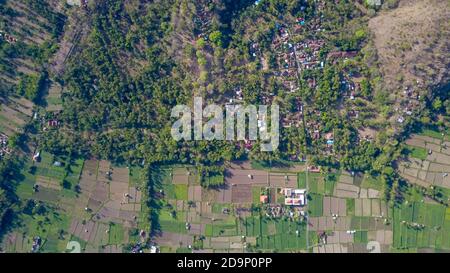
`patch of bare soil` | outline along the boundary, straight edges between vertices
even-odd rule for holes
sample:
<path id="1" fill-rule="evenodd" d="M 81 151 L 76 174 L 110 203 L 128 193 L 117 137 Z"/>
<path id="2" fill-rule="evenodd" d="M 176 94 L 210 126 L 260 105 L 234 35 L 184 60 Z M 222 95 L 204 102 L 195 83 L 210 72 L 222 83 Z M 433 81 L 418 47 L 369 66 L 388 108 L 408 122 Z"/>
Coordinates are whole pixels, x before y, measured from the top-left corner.
<path id="1" fill-rule="evenodd" d="M 450 1 L 444 0 L 402 0 L 396 9 L 382 12 L 370 20 L 369 26 L 374 35 L 374 40 L 379 56 L 380 63 L 386 87 L 392 91 L 396 91 L 405 86 L 412 86 L 419 81 L 424 83 L 427 87 L 434 86 L 449 80 L 450 46 Z"/>

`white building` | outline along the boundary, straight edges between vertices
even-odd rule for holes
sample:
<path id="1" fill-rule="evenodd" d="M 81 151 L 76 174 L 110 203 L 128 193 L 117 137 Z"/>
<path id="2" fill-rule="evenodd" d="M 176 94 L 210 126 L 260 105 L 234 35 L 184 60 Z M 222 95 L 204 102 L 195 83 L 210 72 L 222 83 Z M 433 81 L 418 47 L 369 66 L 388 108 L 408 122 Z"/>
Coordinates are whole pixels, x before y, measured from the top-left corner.
<path id="1" fill-rule="evenodd" d="M 285 188 L 281 191 L 283 191 L 285 198 L 285 205 L 294 206 L 302 206 L 306 205 L 306 189 L 297 189 Z"/>

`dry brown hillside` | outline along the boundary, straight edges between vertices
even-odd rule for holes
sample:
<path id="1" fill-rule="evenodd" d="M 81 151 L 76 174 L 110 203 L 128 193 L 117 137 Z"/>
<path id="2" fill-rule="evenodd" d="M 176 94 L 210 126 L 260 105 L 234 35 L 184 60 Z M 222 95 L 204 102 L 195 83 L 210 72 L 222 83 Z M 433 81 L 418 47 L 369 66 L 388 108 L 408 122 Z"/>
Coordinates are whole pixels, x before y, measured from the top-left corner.
<path id="1" fill-rule="evenodd" d="M 449 81 L 450 46 L 450 0 L 401 0 L 398 8 L 388 11 L 383 11 L 369 21 L 369 25 L 374 35 L 374 41 L 378 52 L 381 70 L 383 75 L 386 88 L 398 97 L 406 87 L 414 88 L 421 94 L 431 87 Z"/>

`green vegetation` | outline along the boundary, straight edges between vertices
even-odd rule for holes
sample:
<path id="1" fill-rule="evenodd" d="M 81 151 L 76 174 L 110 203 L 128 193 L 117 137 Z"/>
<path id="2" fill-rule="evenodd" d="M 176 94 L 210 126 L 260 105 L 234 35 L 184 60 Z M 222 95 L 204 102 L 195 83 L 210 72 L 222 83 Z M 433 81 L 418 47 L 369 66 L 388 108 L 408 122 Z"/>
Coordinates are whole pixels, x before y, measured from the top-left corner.
<path id="1" fill-rule="evenodd" d="M 35 102 L 39 102 L 41 98 L 41 94 L 42 94 L 47 76 L 46 74 L 43 74 L 39 75 L 24 75 L 20 80 L 17 87 L 17 92 L 18 94 L 27 98 Z"/>
<path id="2" fill-rule="evenodd" d="M 280 220 L 275 222 L 276 230 L 276 234 L 272 235 L 263 235 L 258 238 L 257 245 L 262 249 L 281 251 L 297 250 L 306 248 L 306 229 L 305 225 L 300 225 L 292 222 Z"/>
<path id="3" fill-rule="evenodd" d="M 423 129 L 421 132 L 422 135 L 431 137 L 433 138 L 442 139 L 443 137 L 442 133 L 436 130 L 432 129 Z"/>
<path id="4" fill-rule="evenodd" d="M 308 205 L 309 213 L 311 217 L 318 217 L 323 215 L 323 196 L 318 194 L 310 193 L 308 199 Z"/>
<path id="5" fill-rule="evenodd" d="M 16 204 L 14 188 L 11 183 L 17 175 L 19 171 L 19 165 L 17 161 L 12 158 L 6 158 L 6 160 L 1 160 L 0 163 L 0 238 L 4 237 L 4 233 L 8 230 L 9 226 L 13 220 L 16 209 Z"/>
<path id="6" fill-rule="evenodd" d="M 426 149 L 425 148 L 410 146 L 408 146 L 407 149 L 408 152 L 411 157 L 419 159 L 424 160 L 427 158 L 428 153 Z"/>
<path id="7" fill-rule="evenodd" d="M 347 212 L 346 210 L 347 215 L 352 216 L 350 215 L 354 215 L 355 211 L 355 199 L 346 199 L 346 206 Z"/>
<path id="8" fill-rule="evenodd" d="M 324 182 L 325 186 L 324 193 L 326 195 L 333 195 L 334 191 L 334 189 L 339 178 L 337 174 L 331 173 L 329 173 L 326 177 Z"/>
<path id="9" fill-rule="evenodd" d="M 383 185 L 383 181 L 381 181 L 379 177 L 375 177 L 370 175 L 371 174 L 366 174 L 363 179 L 362 184 L 361 182 L 361 187 L 366 188 L 370 188 L 378 190 L 382 190 Z"/>
<path id="10" fill-rule="evenodd" d="M 185 223 L 185 213 L 174 210 L 168 209 L 163 209 L 158 212 L 159 219 L 158 224 L 159 224 L 161 229 L 170 232 L 178 233 L 182 233 L 183 234 L 187 232 L 186 230 Z"/>
<path id="11" fill-rule="evenodd" d="M 253 186 L 252 189 L 252 203 L 257 205 L 261 203 L 260 201 L 261 191 L 261 187 Z"/>
<path id="12" fill-rule="evenodd" d="M 176 253 L 192 253 L 192 250 L 186 247 L 180 247 L 182 248 L 177 248 L 176 251 Z"/>
<path id="13" fill-rule="evenodd" d="M 203 187 L 208 188 L 216 188 L 222 186 L 224 183 L 224 167 L 222 166 L 201 166 L 199 169 L 200 179 L 200 183 Z"/>
<path id="14" fill-rule="evenodd" d="M 137 186 L 144 186 L 145 184 L 145 173 L 142 167 L 139 167 L 133 166 L 129 168 L 130 172 L 130 185 Z"/>
<path id="15" fill-rule="evenodd" d="M 210 41 L 217 46 L 222 47 L 223 45 L 223 36 L 221 32 L 219 31 L 213 31 L 209 36 Z"/>
<path id="16" fill-rule="evenodd" d="M 368 241 L 368 232 L 366 231 L 357 231 L 354 235 L 354 242 L 357 243 L 367 243 Z"/>
<path id="17" fill-rule="evenodd" d="M 298 188 L 302 189 L 306 188 L 306 173 L 302 172 L 300 173 L 298 173 L 298 182 L 297 184 Z"/>
<path id="18" fill-rule="evenodd" d="M 121 244 L 123 241 L 124 236 L 124 232 L 125 232 L 122 226 L 118 224 L 112 223 L 109 227 L 109 244 Z"/>
<path id="19" fill-rule="evenodd" d="M 325 192 L 325 182 L 321 174 L 315 173 L 310 173 L 308 174 L 309 184 L 309 189 L 311 193 L 320 194 L 322 194 L 322 196 Z"/>
<path id="20" fill-rule="evenodd" d="M 156 235 L 177 236 L 179 245 L 161 247 L 162 252 L 192 253 L 185 242 L 192 239 L 192 248 L 225 251 L 244 249 L 244 242 L 248 251 L 313 251 L 305 246 L 317 246 L 322 227 L 308 227 L 304 212 L 284 204 L 285 196 L 280 191 L 280 177 L 270 181 L 273 174 L 295 177 L 285 185 L 308 190 L 305 209 L 310 220 L 337 224 L 341 216 L 330 216 L 329 200 L 333 205 L 344 200 L 356 248 L 368 243 L 374 234 L 393 234 L 392 251 L 417 251 L 424 247 L 447 252 L 450 248 L 450 191 L 444 174 L 433 174 L 433 187 L 411 185 L 401 177 L 399 163 L 406 158 L 427 159 L 428 144 L 450 141 L 450 102 L 448 85 L 426 80 L 434 77 L 433 68 L 441 66 L 442 57 L 431 65 L 415 64 L 413 74 L 428 76 L 412 80 L 401 73 L 390 75 L 383 68 L 383 50 L 378 48 L 371 27 L 380 8 L 365 1 L 303 1 L 289 0 L 241 1 L 123 1 L 117 0 L 89 1 L 88 7 L 73 7 L 44 0 L 0 1 L 0 130 L 2 138 L 0 160 L 0 239 L 14 235 L 18 240 L 8 244 L 7 252 L 30 252 L 34 236 L 41 236 L 41 252 L 65 252 L 68 240 L 80 241 L 83 251 L 132 251 L 138 242 L 152 241 Z M 279 145 L 275 152 L 261 151 L 261 141 L 175 140 L 170 129 L 177 117 L 171 114 L 175 105 L 192 106 L 192 97 L 202 97 L 205 104 L 280 105 Z M 269 180 L 253 185 L 227 184 L 230 162 L 243 163 L 242 170 L 254 169 L 267 172 Z M 405 140 L 413 134 L 434 138 L 423 148 L 406 145 Z M 414 49 L 406 40 L 391 44 L 399 57 Z M 383 10 L 397 7 L 398 0 L 383 1 Z M 86 229 L 94 224 L 101 236 L 91 236 Z M 405 91 L 408 96 L 390 93 L 391 88 Z M 261 194 L 269 195 L 269 204 L 261 204 Z M 351 182 L 343 183 L 345 173 L 351 173 Z M 399 84 L 388 82 L 389 75 Z M 324 231 L 331 234 L 333 228 L 327 227 Z M 31 159 L 39 151 L 39 159 Z M 446 33 L 444 26 L 438 33 Z"/>
<path id="21" fill-rule="evenodd" d="M 237 227 L 236 223 L 234 219 L 231 219 L 227 221 L 221 221 L 215 222 L 212 224 L 207 224 L 206 227 L 208 231 L 209 232 L 205 235 L 211 234 L 209 236 L 217 237 L 220 236 L 236 236 L 237 234 Z"/>
<path id="22" fill-rule="evenodd" d="M 446 217 L 446 208 L 442 206 L 431 204 L 415 202 L 407 205 L 403 205 L 398 208 L 394 208 L 394 241 L 393 246 L 400 249 L 427 247 L 433 247 L 439 249 L 450 249 L 450 239 L 449 235 L 450 227 L 450 222 Z"/>
<path id="23" fill-rule="evenodd" d="M 212 212 L 215 213 L 220 214 L 222 213 L 224 209 L 228 209 L 231 210 L 232 208 L 232 204 L 223 204 L 216 203 L 212 204 Z"/>
<path id="24" fill-rule="evenodd" d="M 188 190 L 187 185 L 181 184 L 176 184 L 178 185 L 174 185 L 174 195 L 175 199 L 180 200 L 187 200 L 188 198 Z"/>

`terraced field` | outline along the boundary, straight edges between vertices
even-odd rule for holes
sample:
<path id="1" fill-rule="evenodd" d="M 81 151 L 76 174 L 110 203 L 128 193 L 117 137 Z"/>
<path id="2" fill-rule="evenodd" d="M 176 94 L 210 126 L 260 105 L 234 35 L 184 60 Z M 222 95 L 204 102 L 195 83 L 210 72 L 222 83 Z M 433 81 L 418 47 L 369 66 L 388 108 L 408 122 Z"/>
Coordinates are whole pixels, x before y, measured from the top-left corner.
<path id="1" fill-rule="evenodd" d="M 2 244 L 2 248 L 8 252 L 30 252 L 33 241 L 38 235 L 42 241 L 39 252 L 70 252 L 80 246 L 80 252 L 123 252 L 130 251 L 132 246 L 144 239 L 145 234 L 139 232 L 149 226 L 141 209 L 144 202 L 142 189 L 145 184 L 141 178 L 141 168 L 114 167 L 107 161 L 72 159 L 61 157 L 56 157 L 42 150 L 38 162 L 26 161 L 21 175 L 18 179 L 17 195 L 27 204 L 23 213 L 19 215 L 19 225 L 8 234 Z"/>

